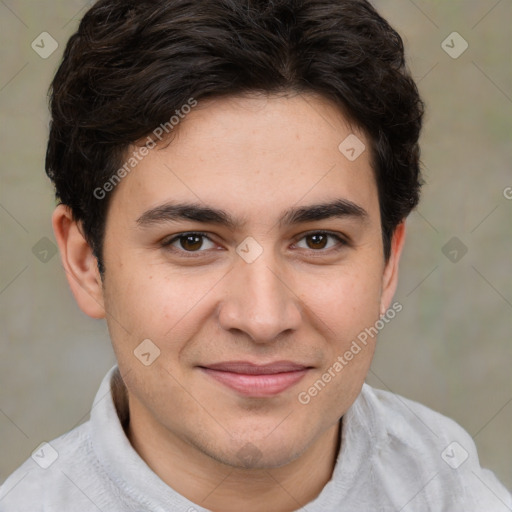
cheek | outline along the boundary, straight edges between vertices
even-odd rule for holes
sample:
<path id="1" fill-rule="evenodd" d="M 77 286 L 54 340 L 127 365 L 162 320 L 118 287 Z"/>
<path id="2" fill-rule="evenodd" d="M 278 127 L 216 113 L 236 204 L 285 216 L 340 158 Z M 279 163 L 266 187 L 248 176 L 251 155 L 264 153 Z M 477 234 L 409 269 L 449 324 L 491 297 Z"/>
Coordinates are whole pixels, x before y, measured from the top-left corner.
<path id="1" fill-rule="evenodd" d="M 322 330 L 331 342 L 342 347 L 367 327 L 374 324 L 379 317 L 380 309 L 381 281 L 381 269 L 375 264 L 360 267 L 355 265 L 337 268 L 335 272 L 326 273 L 322 276 L 308 277 L 303 281 L 301 297 L 306 308 L 312 311 L 317 318 L 321 320 Z"/>
<path id="2" fill-rule="evenodd" d="M 194 276 L 185 272 L 171 272 L 162 265 L 141 265 L 127 262 L 122 266 L 114 267 L 115 271 L 110 271 L 105 282 L 105 306 L 108 313 L 107 319 L 112 340 L 116 353 L 122 352 L 130 355 L 142 340 L 150 339 L 164 352 L 170 348 L 175 352 L 201 327 L 202 323 L 200 316 L 205 314 L 205 307 L 209 302 L 211 293 L 221 276 L 216 271 Z M 136 271 L 129 269 L 142 269 Z"/>
<path id="3" fill-rule="evenodd" d="M 322 292 L 310 296 L 310 306 L 321 320 L 318 325 L 324 335 L 323 364 L 311 377 L 303 382 L 296 397 L 300 407 L 304 407 L 304 413 L 314 417 L 322 417 L 325 424 L 331 424 L 344 414 L 357 397 L 368 372 L 374 353 L 376 338 L 375 332 L 372 328 L 379 318 L 379 310 L 380 284 L 376 273 L 372 279 L 369 274 L 358 275 L 355 271 L 322 287 Z"/>

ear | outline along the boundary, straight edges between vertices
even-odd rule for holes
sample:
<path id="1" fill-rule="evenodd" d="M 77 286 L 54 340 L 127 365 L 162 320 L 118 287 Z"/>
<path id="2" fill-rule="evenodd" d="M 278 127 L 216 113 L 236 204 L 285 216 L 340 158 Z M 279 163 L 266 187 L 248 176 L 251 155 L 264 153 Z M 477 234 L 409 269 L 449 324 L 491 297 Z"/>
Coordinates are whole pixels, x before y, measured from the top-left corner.
<path id="1" fill-rule="evenodd" d="M 390 306 L 392 300 L 398 283 L 398 270 L 400 258 L 404 244 L 406 232 L 405 224 L 405 220 L 398 225 L 393 234 L 391 242 L 391 247 L 389 259 L 386 263 L 383 274 L 380 310 L 382 316 Z"/>
<path id="2" fill-rule="evenodd" d="M 82 233 L 81 228 L 73 218 L 70 208 L 61 204 L 55 210 L 52 217 L 52 223 L 56 239 L 59 247 L 62 263 L 65 270 L 70 287 L 77 302 L 82 311 L 93 318 L 105 318 L 102 282 L 96 259 L 90 246 L 85 239 Z"/>

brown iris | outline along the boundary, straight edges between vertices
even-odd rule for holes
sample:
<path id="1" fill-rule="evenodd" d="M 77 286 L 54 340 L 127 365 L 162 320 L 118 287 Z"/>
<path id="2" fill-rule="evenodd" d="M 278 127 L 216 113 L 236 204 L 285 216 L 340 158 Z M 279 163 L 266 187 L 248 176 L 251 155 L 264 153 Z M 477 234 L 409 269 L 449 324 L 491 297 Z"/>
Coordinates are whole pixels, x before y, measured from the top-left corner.
<path id="1" fill-rule="evenodd" d="M 203 241 L 203 237 L 199 235 L 185 235 L 180 238 L 180 243 L 183 248 L 188 251 L 195 251 L 201 248 Z"/>
<path id="2" fill-rule="evenodd" d="M 316 234 L 308 235 L 307 234 L 306 239 L 307 243 L 310 248 L 315 249 L 321 249 L 325 248 L 327 241 L 328 235 L 319 233 Z M 309 242 L 311 241 L 312 243 Z"/>

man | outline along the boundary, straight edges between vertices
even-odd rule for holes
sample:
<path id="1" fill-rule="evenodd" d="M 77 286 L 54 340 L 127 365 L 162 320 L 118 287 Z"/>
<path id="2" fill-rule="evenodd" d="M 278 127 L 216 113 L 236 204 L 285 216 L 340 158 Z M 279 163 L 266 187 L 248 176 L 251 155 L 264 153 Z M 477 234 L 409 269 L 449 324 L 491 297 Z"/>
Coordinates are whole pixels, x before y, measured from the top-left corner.
<path id="1" fill-rule="evenodd" d="M 52 86 L 52 120 L 46 166 L 61 202 L 53 214 L 53 225 L 70 286 L 81 309 L 92 318 L 106 318 L 118 363 L 102 382 L 87 423 L 40 448 L 44 465 L 31 458 L 6 481 L 0 493 L 1 511 L 295 511 L 511 511 L 512 498 L 490 471 L 481 469 L 471 436 L 450 420 L 418 404 L 364 384 L 380 329 L 402 309 L 393 299 L 405 233 L 405 218 L 418 202 L 420 184 L 418 140 L 424 106 L 405 67 L 401 37 L 363 0 L 215 0 L 101 0 L 88 11 L 67 47 Z"/>

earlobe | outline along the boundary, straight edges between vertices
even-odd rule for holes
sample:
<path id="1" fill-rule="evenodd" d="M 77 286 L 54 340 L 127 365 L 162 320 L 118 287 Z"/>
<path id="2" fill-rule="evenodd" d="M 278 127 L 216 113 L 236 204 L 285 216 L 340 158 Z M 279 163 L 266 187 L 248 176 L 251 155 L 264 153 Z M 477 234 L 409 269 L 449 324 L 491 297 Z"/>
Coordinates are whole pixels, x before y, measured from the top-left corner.
<path id="1" fill-rule="evenodd" d="M 104 318 L 105 316 L 102 281 L 98 268 L 97 261 L 90 246 L 84 237 L 79 225 L 73 218 L 70 208 L 61 204 L 55 210 L 52 217 L 52 223 L 56 239 L 59 247 L 62 262 L 72 292 L 79 306 L 83 312 L 94 318 Z"/>
<path id="2" fill-rule="evenodd" d="M 406 231 L 405 220 L 398 225 L 393 234 L 391 245 L 390 255 L 385 267 L 383 275 L 380 312 L 383 316 L 390 306 L 390 305 L 397 287 L 398 279 L 398 268 L 401 255 L 405 240 Z"/>

